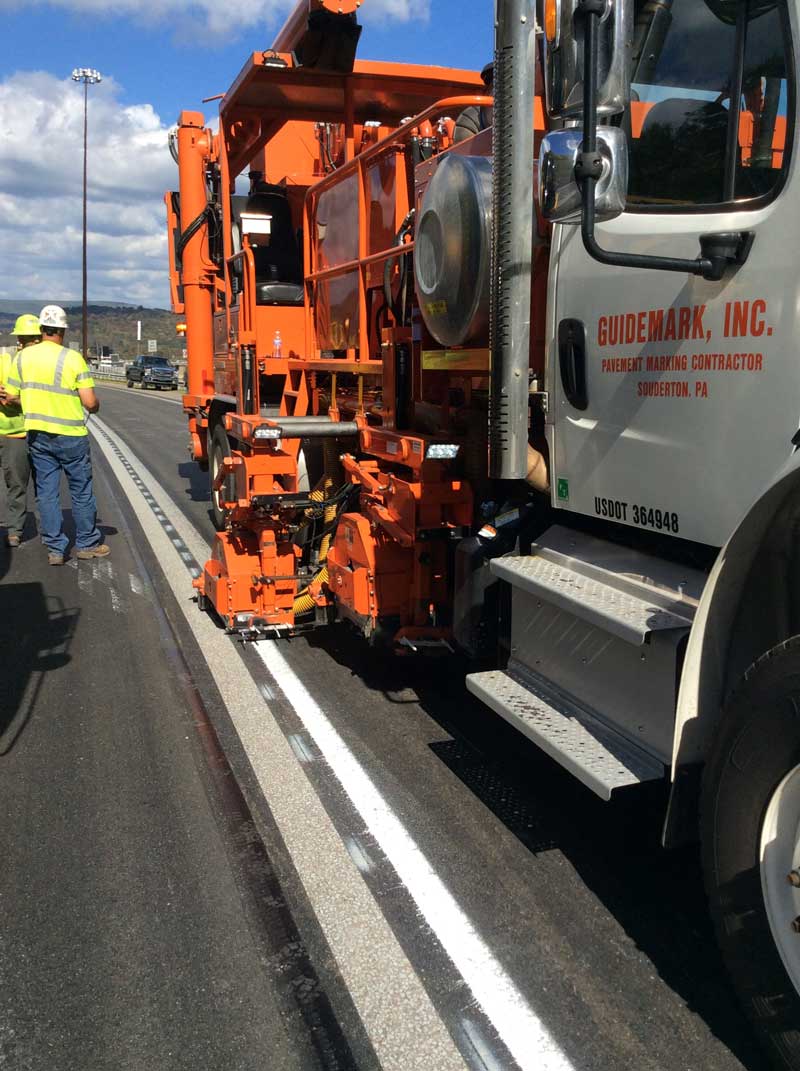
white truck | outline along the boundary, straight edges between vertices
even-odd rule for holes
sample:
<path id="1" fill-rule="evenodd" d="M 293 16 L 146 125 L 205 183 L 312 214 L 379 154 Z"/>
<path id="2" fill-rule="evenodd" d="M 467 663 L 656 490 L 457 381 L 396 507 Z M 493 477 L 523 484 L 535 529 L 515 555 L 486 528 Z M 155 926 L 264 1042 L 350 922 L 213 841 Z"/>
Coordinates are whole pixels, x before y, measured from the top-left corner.
<path id="1" fill-rule="evenodd" d="M 743 1004 L 779 1067 L 800 1069 L 800 452 L 800 234 L 797 102 L 800 4 L 797 0 L 560 0 L 498 0 L 495 76 L 490 458 L 495 478 L 525 477 L 529 405 L 543 408 L 553 521 L 529 547 L 491 559 L 485 567 L 511 596 L 508 666 L 469 676 L 470 689 L 602 797 L 671 772 L 672 790 L 663 839 L 670 845 L 700 833 L 709 899 L 720 943 Z M 552 225 L 546 285 L 543 379 L 529 383 L 528 362 L 538 246 L 547 242 L 541 219 Z M 538 211 L 528 212 L 534 88 L 532 75 L 541 46 L 548 120 L 538 159 Z"/>

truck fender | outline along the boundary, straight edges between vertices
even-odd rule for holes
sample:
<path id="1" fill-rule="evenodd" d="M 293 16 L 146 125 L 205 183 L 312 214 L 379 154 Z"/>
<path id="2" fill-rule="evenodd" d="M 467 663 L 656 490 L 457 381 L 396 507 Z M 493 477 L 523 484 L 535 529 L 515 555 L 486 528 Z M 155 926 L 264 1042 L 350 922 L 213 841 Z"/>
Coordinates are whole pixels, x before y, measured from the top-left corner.
<path id="1" fill-rule="evenodd" d="M 796 527 L 800 518 L 800 452 L 795 452 L 751 507 L 719 553 L 702 594 L 688 641 L 681 675 L 676 712 L 672 768 L 673 786 L 679 783 L 679 772 L 704 761 L 724 704 L 749 665 L 764 652 L 799 629 L 780 603 L 791 603 L 787 582 L 792 558 L 800 555 L 800 530 Z M 770 580 L 782 586 L 784 598 L 770 600 Z"/>

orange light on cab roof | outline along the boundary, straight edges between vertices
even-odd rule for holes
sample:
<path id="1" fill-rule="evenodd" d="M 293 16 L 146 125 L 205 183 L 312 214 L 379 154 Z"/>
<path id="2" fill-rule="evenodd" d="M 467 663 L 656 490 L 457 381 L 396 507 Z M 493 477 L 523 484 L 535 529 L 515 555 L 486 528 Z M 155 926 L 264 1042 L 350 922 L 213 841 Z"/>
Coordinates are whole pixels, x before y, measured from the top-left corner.
<path id="1" fill-rule="evenodd" d="M 544 11 L 544 28 L 546 40 L 549 47 L 556 50 L 559 46 L 560 34 L 561 8 L 561 0 L 545 0 Z"/>
<path id="2" fill-rule="evenodd" d="M 180 335 L 185 334 L 187 330 L 187 326 L 186 323 L 177 323 L 176 326 L 176 333 Z"/>

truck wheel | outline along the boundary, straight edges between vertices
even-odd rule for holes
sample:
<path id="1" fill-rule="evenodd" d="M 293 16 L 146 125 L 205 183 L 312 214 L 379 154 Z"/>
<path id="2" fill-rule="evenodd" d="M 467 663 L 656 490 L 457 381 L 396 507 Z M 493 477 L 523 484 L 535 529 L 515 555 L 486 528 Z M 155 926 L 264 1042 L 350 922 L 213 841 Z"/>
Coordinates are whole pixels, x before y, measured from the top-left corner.
<path id="1" fill-rule="evenodd" d="M 773 648 L 753 664 L 725 708 L 704 774 L 701 821 L 704 875 L 718 941 L 743 1006 L 778 1068 L 800 1070 L 800 635 Z"/>
<path id="2" fill-rule="evenodd" d="M 225 529 L 226 511 L 222 509 L 220 493 L 212 490 L 217 473 L 221 467 L 224 457 L 230 456 L 231 450 L 229 439 L 222 424 L 217 424 L 212 435 L 209 471 L 213 520 L 216 530 L 221 531 Z"/>
<path id="3" fill-rule="evenodd" d="M 134 383 L 132 379 L 128 379 L 126 385 L 129 389 L 134 387 Z"/>

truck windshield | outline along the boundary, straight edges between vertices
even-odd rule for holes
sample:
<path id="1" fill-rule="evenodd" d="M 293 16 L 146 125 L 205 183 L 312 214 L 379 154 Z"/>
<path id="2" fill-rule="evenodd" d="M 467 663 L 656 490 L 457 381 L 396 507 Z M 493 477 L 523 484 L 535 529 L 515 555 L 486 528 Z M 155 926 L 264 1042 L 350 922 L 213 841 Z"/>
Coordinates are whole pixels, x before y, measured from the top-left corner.
<path id="1" fill-rule="evenodd" d="M 154 356 L 145 358 L 145 363 L 152 366 L 169 366 L 169 363 L 166 358 Z"/>
<path id="2" fill-rule="evenodd" d="M 628 200 L 632 205 L 687 206 L 715 205 L 763 197 L 778 188 L 785 164 L 790 105 L 786 29 L 780 5 L 759 0 L 674 0 L 661 6 L 640 1 L 637 5 L 630 129 L 631 147 L 631 177 Z"/>

